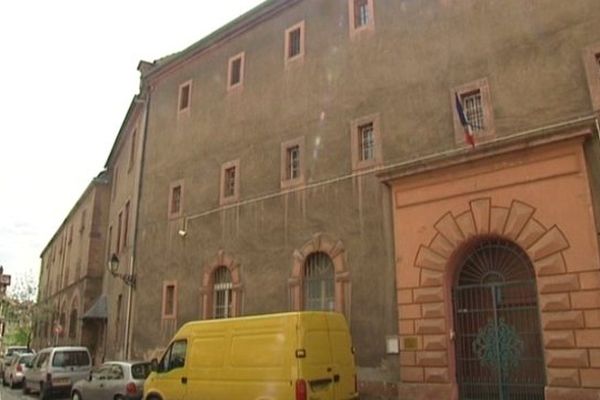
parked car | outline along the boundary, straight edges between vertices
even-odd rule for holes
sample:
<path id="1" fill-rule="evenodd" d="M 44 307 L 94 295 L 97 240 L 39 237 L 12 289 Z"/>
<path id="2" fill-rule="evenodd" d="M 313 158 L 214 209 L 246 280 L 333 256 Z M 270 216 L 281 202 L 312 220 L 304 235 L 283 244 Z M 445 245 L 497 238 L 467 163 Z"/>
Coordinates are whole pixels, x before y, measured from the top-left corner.
<path id="1" fill-rule="evenodd" d="M 87 347 L 51 347 L 42 350 L 35 356 L 31 362 L 26 364 L 27 368 L 23 382 L 23 392 L 26 394 L 30 392 L 37 392 L 41 400 L 49 399 L 61 395 L 69 396 L 74 383 L 78 381 L 89 377 L 91 370 L 91 357 Z"/>
<path id="2" fill-rule="evenodd" d="M 129 361 L 123 362 L 114 361 L 105 363 L 93 370 L 89 378 L 76 382 L 71 391 L 71 400 L 104 400 L 108 399 L 125 400 L 138 400 L 142 399 L 144 381 L 151 371 L 151 365 L 147 362 L 133 362 Z"/>
<path id="3" fill-rule="evenodd" d="M 17 354 L 26 353 L 32 352 L 28 346 L 8 346 L 3 352 L 0 358 L 0 375 L 1 377 L 6 367 L 9 366 L 12 361 L 13 356 Z"/>
<path id="4" fill-rule="evenodd" d="M 35 355 L 34 353 L 23 353 L 19 354 L 15 354 L 12 358 L 12 361 L 9 366 L 7 366 L 3 372 L 2 377 L 2 382 L 4 386 L 9 385 L 11 389 L 22 383 L 24 375 L 25 370 L 27 369 L 26 364 L 32 360 Z"/>

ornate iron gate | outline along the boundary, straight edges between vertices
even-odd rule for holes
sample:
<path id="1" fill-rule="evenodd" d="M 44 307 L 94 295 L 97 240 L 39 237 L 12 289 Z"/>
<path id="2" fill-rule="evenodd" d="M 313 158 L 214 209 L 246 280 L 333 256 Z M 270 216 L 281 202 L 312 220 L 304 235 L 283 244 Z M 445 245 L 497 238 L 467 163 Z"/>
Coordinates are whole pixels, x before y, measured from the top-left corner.
<path id="1" fill-rule="evenodd" d="M 458 384 L 461 400 L 544 400 L 545 373 L 540 328 L 536 286 L 531 265 L 524 252 L 510 243 L 496 240 L 488 240 L 480 244 L 465 261 L 461 269 L 458 281 L 453 293 L 454 307 L 455 345 Z"/>

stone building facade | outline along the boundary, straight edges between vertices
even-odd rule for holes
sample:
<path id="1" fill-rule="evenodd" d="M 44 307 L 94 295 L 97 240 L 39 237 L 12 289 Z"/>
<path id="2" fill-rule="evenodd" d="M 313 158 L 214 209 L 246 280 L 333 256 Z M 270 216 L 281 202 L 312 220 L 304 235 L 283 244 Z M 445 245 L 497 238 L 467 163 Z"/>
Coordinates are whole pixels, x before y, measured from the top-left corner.
<path id="1" fill-rule="evenodd" d="M 596 29 L 600 11 L 596 0 L 565 3 L 559 0 L 509 1 L 269 0 L 181 52 L 151 63 L 140 62 L 141 91 L 132 103 L 106 166 L 112 189 L 106 227 L 105 264 L 115 254 L 121 263 L 118 273 L 136 277 L 135 288 L 106 272 L 103 283 L 110 357 L 150 358 L 159 355 L 179 326 L 188 321 L 304 309 L 331 309 L 346 315 L 355 344 L 361 399 L 465 399 L 469 398 L 592 399 L 600 394 L 600 347 L 594 342 L 600 333 L 600 260 L 597 235 L 600 230 L 600 30 Z M 128 206 L 131 220 L 126 235 L 118 227 Z M 473 135 L 474 147 L 465 141 L 465 130 Z M 134 172 L 124 175 L 134 153 Z"/>
<path id="2" fill-rule="evenodd" d="M 109 200 L 108 177 L 103 173 L 92 180 L 41 254 L 41 265 L 37 303 L 39 312 L 34 331 L 33 347 L 37 349 L 53 345 L 69 345 L 82 344 L 89 347 L 94 355 L 102 338 L 94 322 L 82 318 L 86 310 L 90 308 L 102 290 L 102 280 L 104 268 L 104 252 L 106 228 L 106 220 Z"/>

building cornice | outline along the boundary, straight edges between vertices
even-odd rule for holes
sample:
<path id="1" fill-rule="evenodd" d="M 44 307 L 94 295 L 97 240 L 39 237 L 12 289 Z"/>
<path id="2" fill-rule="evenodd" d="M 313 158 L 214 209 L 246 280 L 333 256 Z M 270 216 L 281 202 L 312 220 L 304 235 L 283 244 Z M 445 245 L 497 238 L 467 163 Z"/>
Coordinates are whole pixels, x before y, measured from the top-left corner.
<path id="1" fill-rule="evenodd" d="M 376 175 L 381 181 L 389 185 L 395 180 L 415 175 L 442 169 L 462 164 L 474 162 L 499 155 L 569 140 L 578 140 L 582 142 L 588 137 L 592 136 L 596 115 L 591 115 L 538 128 L 506 136 L 479 144 L 474 150 L 468 147 L 433 154 L 395 164 L 387 165 Z"/>

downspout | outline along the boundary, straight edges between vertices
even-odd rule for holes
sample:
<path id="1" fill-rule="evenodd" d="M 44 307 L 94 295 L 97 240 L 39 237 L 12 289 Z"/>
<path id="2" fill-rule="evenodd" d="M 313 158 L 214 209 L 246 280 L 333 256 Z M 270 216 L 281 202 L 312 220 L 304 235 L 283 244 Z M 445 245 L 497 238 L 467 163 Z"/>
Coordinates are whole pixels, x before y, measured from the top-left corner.
<path id="1" fill-rule="evenodd" d="M 145 98 L 138 100 L 144 103 L 144 123 L 143 136 L 141 142 L 141 146 L 140 163 L 137 176 L 138 184 L 136 195 L 135 224 L 133 232 L 132 248 L 129 266 L 129 274 L 135 277 L 135 268 L 134 268 L 137 246 L 137 237 L 139 222 L 139 214 L 142 185 L 142 175 L 144 166 L 146 142 L 150 103 L 151 97 L 150 86 L 145 88 L 146 92 Z M 128 292 L 127 309 L 125 331 L 125 358 L 130 360 L 131 354 L 132 329 L 131 331 L 133 309 L 134 291 L 134 287 L 130 285 Z"/>

